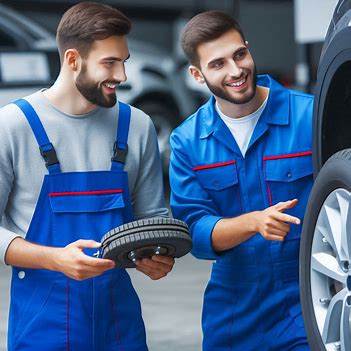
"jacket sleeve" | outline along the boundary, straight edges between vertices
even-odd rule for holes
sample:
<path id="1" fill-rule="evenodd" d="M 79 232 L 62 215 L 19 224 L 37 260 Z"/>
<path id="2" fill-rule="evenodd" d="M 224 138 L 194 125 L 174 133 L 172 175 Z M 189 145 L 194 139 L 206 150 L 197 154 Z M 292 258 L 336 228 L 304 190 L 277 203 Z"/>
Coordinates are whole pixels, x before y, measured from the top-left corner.
<path id="1" fill-rule="evenodd" d="M 170 183 L 171 187 L 171 207 L 174 217 L 184 221 L 188 224 L 192 236 L 193 244 L 192 254 L 198 258 L 214 260 L 220 256 L 213 250 L 211 237 L 213 229 L 216 223 L 224 217 L 218 215 L 217 211 L 213 202 L 206 191 L 200 185 L 192 168 L 192 163 L 189 157 L 191 151 L 190 147 L 184 146 L 181 136 L 174 132 L 171 137 Z"/>

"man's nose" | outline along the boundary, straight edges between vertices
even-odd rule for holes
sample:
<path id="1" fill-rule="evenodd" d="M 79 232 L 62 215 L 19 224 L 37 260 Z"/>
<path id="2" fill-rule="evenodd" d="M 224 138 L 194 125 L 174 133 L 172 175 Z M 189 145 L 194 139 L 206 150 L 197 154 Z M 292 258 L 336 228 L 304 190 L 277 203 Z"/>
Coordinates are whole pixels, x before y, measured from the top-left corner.
<path id="1" fill-rule="evenodd" d="M 122 83 L 123 81 L 124 83 L 127 79 L 127 78 L 124 65 L 123 66 L 119 66 L 114 72 L 114 74 L 113 79 Z"/>
<path id="2" fill-rule="evenodd" d="M 231 62 L 230 60 L 230 71 L 229 73 L 231 77 L 236 78 L 240 77 L 241 76 L 243 71 L 242 70 L 233 59 Z"/>

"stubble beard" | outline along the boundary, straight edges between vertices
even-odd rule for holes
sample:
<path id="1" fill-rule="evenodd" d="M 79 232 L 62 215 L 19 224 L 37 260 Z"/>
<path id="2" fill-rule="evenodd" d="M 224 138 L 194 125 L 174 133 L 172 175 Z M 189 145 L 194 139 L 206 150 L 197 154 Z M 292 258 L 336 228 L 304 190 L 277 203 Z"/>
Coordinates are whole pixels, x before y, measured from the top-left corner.
<path id="1" fill-rule="evenodd" d="M 252 84 L 247 93 L 244 93 L 240 96 L 235 97 L 230 94 L 221 86 L 213 85 L 208 81 L 204 75 L 203 76 L 207 86 L 213 95 L 231 103 L 236 104 L 243 104 L 247 103 L 253 99 L 256 93 L 257 81 L 257 70 L 255 65 L 254 68 L 252 75 Z M 241 93 L 239 92 L 238 92 L 238 96 Z"/>
<path id="2" fill-rule="evenodd" d="M 101 107 L 108 108 L 112 107 L 116 104 L 117 100 L 116 94 L 109 94 L 108 97 L 103 93 L 102 86 L 99 87 L 98 84 L 90 79 L 88 74 L 86 65 L 83 63 L 81 71 L 78 76 L 76 80 L 75 84 L 78 90 L 84 97 L 87 100 L 93 104 Z"/>

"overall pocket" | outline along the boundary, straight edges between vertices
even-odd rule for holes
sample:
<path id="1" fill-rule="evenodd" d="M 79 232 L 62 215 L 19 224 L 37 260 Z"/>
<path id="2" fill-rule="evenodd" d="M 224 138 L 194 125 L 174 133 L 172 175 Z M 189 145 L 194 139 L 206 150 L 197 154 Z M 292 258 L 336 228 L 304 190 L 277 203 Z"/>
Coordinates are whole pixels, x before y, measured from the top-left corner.
<path id="1" fill-rule="evenodd" d="M 12 282 L 11 323 L 13 327 L 10 331 L 12 334 L 12 344 L 13 350 L 26 350 L 30 348 L 42 349 L 43 345 L 49 349 L 54 350 L 65 349 L 67 340 L 66 305 L 66 278 L 54 279 L 57 275 L 44 272 L 44 277 L 40 276 L 40 271 L 25 269 L 23 271 L 15 270 L 19 274 L 23 274 L 21 279 L 15 275 Z"/>
<path id="2" fill-rule="evenodd" d="M 53 220 L 52 236 L 51 241 L 53 246 L 64 246 L 68 244 L 67 239 L 71 242 L 80 239 L 91 239 L 99 241 L 103 235 L 107 232 L 123 223 L 122 214 L 122 210 L 124 207 L 124 202 L 122 190 L 110 191 L 100 191 L 78 192 L 64 192 L 50 193 L 49 197 Z"/>
<path id="3" fill-rule="evenodd" d="M 238 179 L 236 161 L 223 162 L 195 167 L 193 169 L 201 186 L 207 193 L 218 209 L 221 214 L 225 216 L 233 216 L 241 214 L 242 210 L 240 194 L 240 188 L 238 183 Z"/>
<path id="4" fill-rule="evenodd" d="M 270 252 L 272 261 L 272 265 L 275 281 L 279 282 L 296 283 L 297 285 L 299 278 L 299 256 L 300 238 L 294 238 L 292 239 L 286 239 L 282 242 L 272 242 L 270 245 Z"/>
<path id="5" fill-rule="evenodd" d="M 274 205 L 280 202 L 284 202 L 296 198 L 298 199 L 298 203 L 294 208 L 284 211 L 285 212 L 302 220 L 308 198 L 313 182 L 312 155 L 309 153 L 303 153 L 299 154 L 295 154 L 267 157 L 264 158 L 264 171 L 270 205 Z M 302 226 L 302 222 L 299 226 L 290 224 L 291 230 L 285 240 L 299 238 Z"/>

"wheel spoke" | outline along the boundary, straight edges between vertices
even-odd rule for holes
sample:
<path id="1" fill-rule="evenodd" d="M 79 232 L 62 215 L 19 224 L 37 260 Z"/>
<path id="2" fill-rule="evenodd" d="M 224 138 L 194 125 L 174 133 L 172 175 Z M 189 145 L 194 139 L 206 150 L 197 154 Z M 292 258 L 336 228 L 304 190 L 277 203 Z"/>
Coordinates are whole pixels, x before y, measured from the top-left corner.
<path id="1" fill-rule="evenodd" d="M 351 300 L 351 295 L 349 295 L 344 298 L 344 301 L 341 316 L 340 336 L 341 340 L 341 349 L 342 351 L 346 351 L 351 350 L 351 335 L 350 322 Z"/>
<path id="2" fill-rule="evenodd" d="M 324 218 L 326 227 L 327 225 L 327 234 L 326 238 L 333 248 L 339 259 L 342 260 L 344 255 L 342 251 L 341 244 L 341 221 L 339 209 L 329 206 L 325 205 L 324 208 L 326 216 Z"/>
<path id="3" fill-rule="evenodd" d="M 328 221 L 327 220 L 327 225 L 325 225 L 321 223 L 317 223 L 316 228 L 322 235 L 327 241 L 332 248 L 334 252 L 337 252 L 336 244 L 334 240 L 333 234 L 332 234 L 330 226 Z"/>
<path id="4" fill-rule="evenodd" d="M 338 342 L 340 339 L 340 327 L 341 329 L 340 323 L 344 302 L 345 297 L 348 293 L 347 289 L 344 289 L 334 296 L 330 302 L 327 313 L 325 321 L 323 328 L 322 337 L 323 343 L 325 344 L 333 342 Z"/>
<path id="5" fill-rule="evenodd" d="M 350 198 L 344 198 L 348 195 L 340 192 L 336 194 L 340 210 L 341 222 L 341 248 L 343 256 L 339 258 L 344 261 L 350 261 L 351 253 L 351 239 L 349 233 L 351 233 L 351 223 L 350 202 Z"/>
<path id="6" fill-rule="evenodd" d="M 338 263 L 337 259 L 329 253 L 324 253 L 316 253 L 311 256 L 311 268 L 316 271 L 328 277 L 345 284 L 347 279 L 347 273 L 343 272 Z"/>

